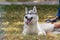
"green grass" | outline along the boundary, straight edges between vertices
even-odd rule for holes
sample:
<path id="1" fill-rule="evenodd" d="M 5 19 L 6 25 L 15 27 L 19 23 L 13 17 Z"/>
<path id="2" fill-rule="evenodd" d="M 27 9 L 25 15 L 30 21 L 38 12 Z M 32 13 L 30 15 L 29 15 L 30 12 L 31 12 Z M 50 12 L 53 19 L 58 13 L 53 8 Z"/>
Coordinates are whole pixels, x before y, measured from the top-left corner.
<path id="1" fill-rule="evenodd" d="M 14 21 L 23 21 L 23 18 L 25 14 L 25 7 L 29 7 L 27 8 L 32 9 L 34 5 L 5 5 L 7 6 L 2 6 L 2 9 L 7 13 L 5 13 L 3 18 L 4 18 L 5 21 L 11 21 L 9 22 Z M 47 16 L 52 16 L 52 18 L 55 17 L 56 14 L 58 10 L 59 5 L 36 5 L 38 13 L 37 11 L 37 13 L 39 17 L 39 21 L 46 21 L 44 20 L 50 18 Z"/>
<path id="2" fill-rule="evenodd" d="M 6 24 L 6 22 L 4 26 L 4 23 L 2 28 L 0 28 L 0 30 L 4 30 L 2 31 L 4 32 L 1 31 L 0 34 L 1 32 L 0 36 L 2 33 L 2 37 L 1 35 L 0 38 L 1 40 L 5 39 L 3 40 L 60 40 L 60 35 L 55 35 L 57 36 L 56 38 L 54 34 L 54 36 L 45 35 L 47 36 L 42 35 L 38 36 L 37 34 L 32 34 L 31 36 L 31 34 L 24 36 L 22 34 L 23 28 L 23 24 L 19 24 L 19 22 L 17 26 L 17 24 L 14 24 L 14 22 L 10 24 Z M 15 28 L 15 29 L 14 30 L 14 28 Z"/>

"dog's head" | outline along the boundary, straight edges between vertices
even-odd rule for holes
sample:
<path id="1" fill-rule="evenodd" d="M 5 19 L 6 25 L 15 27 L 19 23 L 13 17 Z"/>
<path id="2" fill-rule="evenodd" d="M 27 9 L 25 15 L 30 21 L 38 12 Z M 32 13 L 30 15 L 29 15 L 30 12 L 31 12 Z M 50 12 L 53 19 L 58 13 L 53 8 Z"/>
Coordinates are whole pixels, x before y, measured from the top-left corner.
<path id="1" fill-rule="evenodd" d="M 37 10 L 35 6 L 34 6 L 32 10 L 28 10 L 28 8 L 25 8 L 25 13 L 24 20 L 25 24 L 33 24 L 37 22 L 38 21 Z"/>

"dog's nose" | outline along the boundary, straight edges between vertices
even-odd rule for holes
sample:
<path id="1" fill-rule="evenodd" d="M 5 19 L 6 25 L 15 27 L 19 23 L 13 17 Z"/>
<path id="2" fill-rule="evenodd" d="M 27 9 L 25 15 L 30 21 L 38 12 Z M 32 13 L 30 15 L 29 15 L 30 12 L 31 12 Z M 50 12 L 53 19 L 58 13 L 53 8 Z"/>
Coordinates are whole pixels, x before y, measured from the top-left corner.
<path id="1" fill-rule="evenodd" d="M 26 19 L 29 19 L 27 18 L 29 17 L 25 16 Z"/>
<path id="2" fill-rule="evenodd" d="M 28 18 L 26 15 L 25 18 L 29 20 L 29 19 L 33 19 L 33 17 Z"/>

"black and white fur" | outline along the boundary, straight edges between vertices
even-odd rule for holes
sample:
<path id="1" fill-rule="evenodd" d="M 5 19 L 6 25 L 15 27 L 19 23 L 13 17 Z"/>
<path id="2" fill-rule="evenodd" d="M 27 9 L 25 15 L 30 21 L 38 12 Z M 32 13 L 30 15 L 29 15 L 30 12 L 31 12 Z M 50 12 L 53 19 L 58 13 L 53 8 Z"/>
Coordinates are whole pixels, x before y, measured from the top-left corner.
<path id="1" fill-rule="evenodd" d="M 26 15 L 24 17 L 24 22 L 23 33 L 22 31 L 23 35 L 32 34 L 37 33 L 35 34 L 42 35 L 46 35 L 46 32 L 50 32 L 48 31 L 52 32 L 54 29 L 54 24 L 48 23 L 46 23 L 42 24 L 38 23 L 38 19 L 37 10 L 35 6 L 34 6 L 32 10 L 28 10 L 28 8 L 25 8 L 25 13 Z"/>

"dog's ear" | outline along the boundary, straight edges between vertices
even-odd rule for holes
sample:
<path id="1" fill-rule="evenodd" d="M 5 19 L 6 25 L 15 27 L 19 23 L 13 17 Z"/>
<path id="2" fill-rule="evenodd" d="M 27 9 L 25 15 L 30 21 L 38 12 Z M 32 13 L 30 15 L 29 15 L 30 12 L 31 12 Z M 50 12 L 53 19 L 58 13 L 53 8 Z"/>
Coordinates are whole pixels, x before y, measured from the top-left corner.
<path id="1" fill-rule="evenodd" d="M 36 5 L 35 7 L 34 5 L 33 10 L 36 14 L 37 12 Z"/>
<path id="2" fill-rule="evenodd" d="M 25 14 L 29 13 L 28 12 L 28 8 L 26 6 L 25 8 Z"/>

